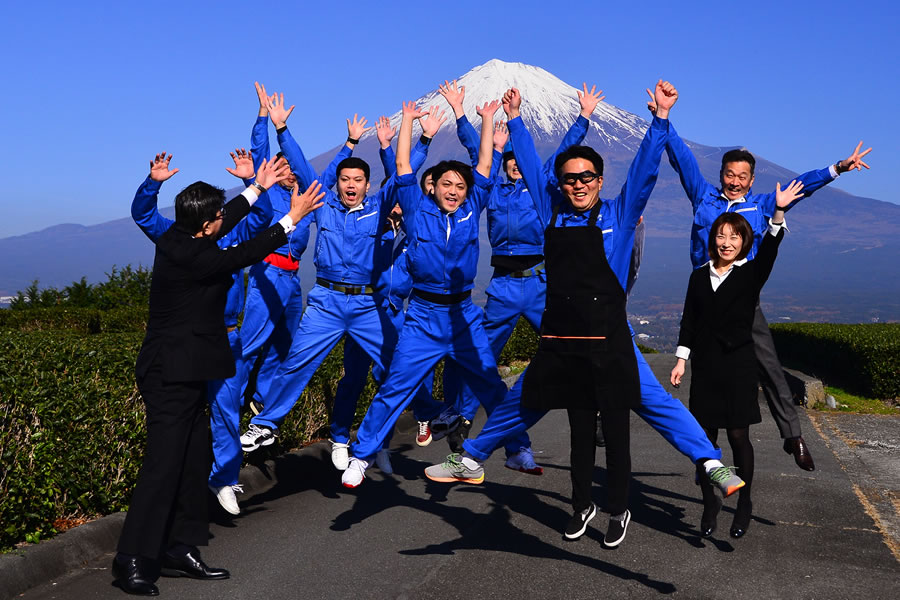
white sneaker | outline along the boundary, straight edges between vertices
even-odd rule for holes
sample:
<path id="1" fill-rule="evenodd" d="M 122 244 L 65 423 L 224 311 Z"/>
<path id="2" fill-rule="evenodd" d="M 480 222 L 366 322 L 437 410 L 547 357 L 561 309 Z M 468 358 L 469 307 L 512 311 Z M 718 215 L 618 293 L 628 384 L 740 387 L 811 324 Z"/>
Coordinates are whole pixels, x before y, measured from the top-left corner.
<path id="1" fill-rule="evenodd" d="M 262 446 L 268 446 L 273 444 L 277 436 L 276 431 L 266 426 L 261 426 L 251 423 L 247 431 L 241 435 L 240 440 L 243 451 L 247 452 L 251 452 Z"/>
<path id="2" fill-rule="evenodd" d="M 532 449 L 522 447 L 517 453 L 508 457 L 505 466 L 510 469 L 525 473 L 536 475 L 542 475 L 544 469 L 535 463 L 533 455 Z"/>
<path id="3" fill-rule="evenodd" d="M 389 475 L 393 474 L 393 471 L 390 459 L 390 451 L 388 448 L 384 448 L 378 452 L 375 459 L 376 464 L 383 473 Z"/>
<path id="4" fill-rule="evenodd" d="M 343 486 L 349 488 L 355 488 L 361 484 L 365 477 L 365 470 L 369 467 L 369 462 L 351 456 L 347 469 L 343 472 L 342 479 Z"/>
<path id="5" fill-rule="evenodd" d="M 242 485 L 235 485 L 233 486 L 220 486 L 222 487 L 209 486 L 210 491 L 212 491 L 219 503 L 225 511 L 233 515 L 238 515 L 240 511 L 235 492 L 243 493 Z"/>
<path id="6" fill-rule="evenodd" d="M 332 442 L 331 459 L 336 469 L 343 471 L 348 468 L 349 460 L 349 451 L 348 453 L 349 444 L 344 443 Z"/>

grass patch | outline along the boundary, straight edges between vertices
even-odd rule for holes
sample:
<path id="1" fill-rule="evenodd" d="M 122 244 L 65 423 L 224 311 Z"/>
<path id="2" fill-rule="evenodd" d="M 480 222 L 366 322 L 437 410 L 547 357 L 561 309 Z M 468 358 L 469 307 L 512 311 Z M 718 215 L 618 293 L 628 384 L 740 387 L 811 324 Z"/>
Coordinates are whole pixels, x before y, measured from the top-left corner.
<path id="1" fill-rule="evenodd" d="M 863 414 L 900 415 L 900 407 L 888 401 L 879 400 L 856 395 L 850 393 L 841 388 L 830 386 L 825 386 L 826 394 L 832 395 L 838 404 L 836 410 L 825 407 L 821 409 L 827 412 L 841 412 Z"/>

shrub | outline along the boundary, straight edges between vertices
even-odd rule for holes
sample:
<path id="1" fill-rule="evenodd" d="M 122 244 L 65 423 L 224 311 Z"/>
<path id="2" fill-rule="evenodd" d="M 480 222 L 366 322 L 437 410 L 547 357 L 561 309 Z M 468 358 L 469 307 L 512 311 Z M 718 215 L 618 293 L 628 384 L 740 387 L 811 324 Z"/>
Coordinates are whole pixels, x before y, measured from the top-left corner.
<path id="1" fill-rule="evenodd" d="M 772 325 L 771 328 L 781 360 L 787 364 L 808 372 L 825 381 L 844 387 L 852 393 L 879 399 L 894 399 L 900 397 L 900 323 L 852 324 L 794 323 Z"/>

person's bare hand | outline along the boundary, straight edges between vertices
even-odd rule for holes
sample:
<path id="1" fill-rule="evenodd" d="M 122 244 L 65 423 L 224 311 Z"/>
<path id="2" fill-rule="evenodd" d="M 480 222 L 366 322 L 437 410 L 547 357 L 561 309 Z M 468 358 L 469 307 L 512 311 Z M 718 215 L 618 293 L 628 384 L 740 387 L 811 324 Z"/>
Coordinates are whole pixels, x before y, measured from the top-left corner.
<path id="1" fill-rule="evenodd" d="M 428 113 L 424 110 L 418 108 L 413 100 L 409 102 L 402 102 L 402 118 L 407 119 L 417 119 L 422 117 Z"/>
<path id="2" fill-rule="evenodd" d="M 323 205 L 322 199 L 324 198 L 325 194 L 317 180 L 314 180 L 304 192 L 300 195 L 298 185 L 295 183 L 292 190 L 291 201 L 291 207 L 289 215 L 295 225 L 307 215 Z"/>
<path id="3" fill-rule="evenodd" d="M 503 109 L 506 113 L 509 121 L 519 116 L 522 99 L 518 89 L 514 88 L 511 88 L 504 93 L 502 100 Z"/>
<path id="4" fill-rule="evenodd" d="M 390 146 L 391 141 L 395 136 L 397 132 L 396 128 L 391 127 L 390 120 L 385 116 L 381 116 L 376 122 L 375 126 L 376 130 L 376 135 L 380 145 L 384 149 Z"/>
<path id="5" fill-rule="evenodd" d="M 420 120 L 420 124 L 423 130 L 423 135 L 433 138 L 442 125 L 446 120 L 445 111 L 441 110 L 436 106 L 432 106 L 424 116 Z"/>
<path id="6" fill-rule="evenodd" d="M 359 119 L 357 114 L 354 114 L 353 120 L 347 119 L 348 137 L 359 140 L 365 133 L 371 129 L 371 127 L 366 127 L 367 121 L 365 117 Z"/>
<path id="7" fill-rule="evenodd" d="M 870 170 L 870 166 L 861 159 L 872 151 L 872 147 L 860 153 L 863 143 L 864 142 L 860 141 L 851 155 L 847 158 L 841 161 L 836 165 L 836 169 L 841 173 L 853 170 L 861 170 L 863 167 Z"/>
<path id="8" fill-rule="evenodd" d="M 580 114 L 586 118 L 589 118 L 601 100 L 602 100 L 606 97 L 602 95 L 602 90 L 597 90 L 594 84 L 589 92 L 586 83 L 583 83 L 583 91 L 577 91 L 578 98 L 581 108 Z"/>
<path id="9" fill-rule="evenodd" d="M 502 152 L 509 138 L 509 132 L 505 121 L 499 121 L 494 125 L 493 136 L 493 146 L 495 150 Z"/>
<path id="10" fill-rule="evenodd" d="M 272 97 L 267 98 L 267 106 L 270 118 L 275 125 L 279 129 L 285 125 L 287 120 L 294 109 L 294 105 L 292 105 L 286 110 L 284 100 L 284 94 L 275 93 Z"/>
<path id="11" fill-rule="evenodd" d="M 167 157 L 165 150 L 155 156 L 153 160 L 150 161 L 150 178 L 155 181 L 162 182 L 167 180 L 180 170 L 176 168 L 169 171 L 169 164 L 173 156 L 170 153 Z"/>
<path id="12" fill-rule="evenodd" d="M 266 92 L 264 85 L 258 82 L 254 83 L 259 103 L 259 116 L 266 116 L 268 113 L 268 102 L 270 99 Z"/>
<path id="13" fill-rule="evenodd" d="M 495 113 L 500 107 L 500 101 L 494 100 L 481 106 L 476 106 L 476 113 L 483 118 L 481 119 L 487 118 L 491 119 Z"/>
<path id="14" fill-rule="evenodd" d="M 457 87 L 457 81 L 449 82 L 445 80 L 444 84 L 439 85 L 439 92 L 447 101 L 457 118 L 459 118 L 464 115 L 463 104 L 465 93 L 465 86 L 461 86 Z"/>
<path id="15" fill-rule="evenodd" d="M 243 148 L 236 148 L 230 155 L 234 162 L 234 168 L 226 167 L 226 171 L 238 178 L 243 179 L 251 179 L 254 175 L 254 169 L 251 152 L 247 151 Z"/>
<path id="16" fill-rule="evenodd" d="M 678 388 L 684 375 L 685 371 L 685 361 L 682 359 L 678 359 L 674 367 L 671 372 L 670 377 L 670 382 L 674 387 Z"/>
<path id="17" fill-rule="evenodd" d="M 783 209 L 790 205 L 790 204 L 803 196 L 802 190 L 804 186 L 803 183 L 798 180 L 793 180 L 783 191 L 781 188 L 780 182 L 776 183 L 776 204 L 779 209 Z"/>
<path id="18" fill-rule="evenodd" d="M 660 80 L 657 83 L 654 94 L 654 98 L 657 106 L 656 112 L 656 116 L 663 119 L 667 119 L 670 110 L 677 100 L 678 96 L 677 91 L 673 85 L 667 81 Z"/>
<path id="19" fill-rule="evenodd" d="M 650 112 L 655 115 L 656 114 L 657 106 L 655 98 L 654 92 L 647 88 L 646 90 L 650 98 L 647 104 L 647 107 Z"/>
<path id="20" fill-rule="evenodd" d="M 256 183 L 267 189 L 271 188 L 274 185 L 289 178 L 291 173 L 289 165 L 287 161 L 282 157 L 269 161 L 263 160 L 256 174 Z"/>

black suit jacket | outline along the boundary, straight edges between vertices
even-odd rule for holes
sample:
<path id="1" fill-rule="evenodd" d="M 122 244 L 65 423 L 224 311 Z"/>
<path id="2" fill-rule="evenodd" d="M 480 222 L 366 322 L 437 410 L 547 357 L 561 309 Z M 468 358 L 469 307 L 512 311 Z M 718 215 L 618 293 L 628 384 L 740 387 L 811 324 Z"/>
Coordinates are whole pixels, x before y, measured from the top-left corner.
<path id="1" fill-rule="evenodd" d="M 739 266 L 734 266 L 733 271 L 720 285 L 716 291 L 712 289 L 708 264 L 693 271 L 690 279 L 685 301 L 678 344 L 691 349 L 692 358 L 700 358 L 708 352 L 731 352 L 747 344 L 752 344 L 752 327 L 760 292 L 773 267 L 779 245 L 784 235 L 783 227 L 775 237 L 766 232 L 755 259 Z"/>
<path id="2" fill-rule="evenodd" d="M 227 292 L 232 283 L 231 272 L 256 263 L 287 242 L 283 227 L 277 223 L 245 243 L 221 250 L 212 237 L 195 238 L 175 224 L 157 240 L 150 294 L 150 312 L 146 335 L 136 363 L 136 376 L 142 378 L 152 366 L 160 365 L 163 380 L 172 382 L 223 379 L 235 374 L 235 365 L 229 345 L 224 319 Z M 227 203 L 220 234 L 228 233 L 249 211 L 250 205 L 242 195 Z"/>

